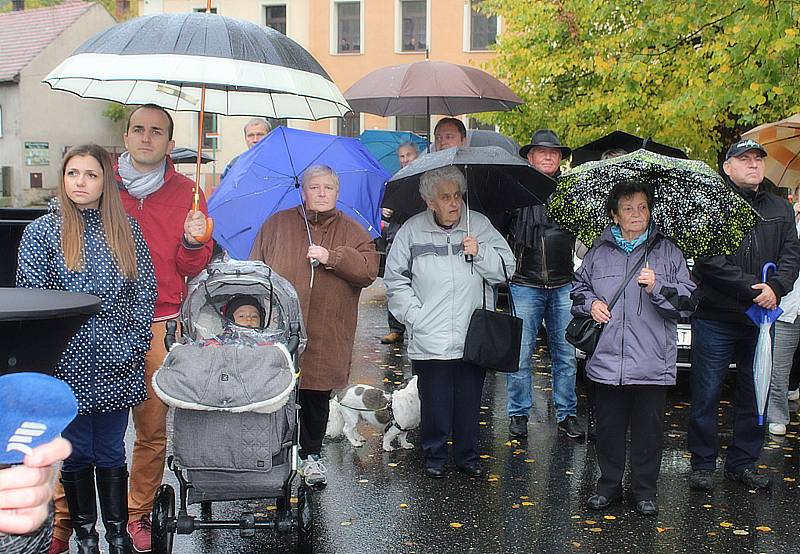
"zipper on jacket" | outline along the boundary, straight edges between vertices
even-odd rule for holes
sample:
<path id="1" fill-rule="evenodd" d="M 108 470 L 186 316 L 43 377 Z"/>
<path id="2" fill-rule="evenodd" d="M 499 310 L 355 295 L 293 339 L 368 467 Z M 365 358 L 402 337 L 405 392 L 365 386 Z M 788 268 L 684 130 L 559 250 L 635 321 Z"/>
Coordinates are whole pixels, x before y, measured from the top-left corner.
<path id="1" fill-rule="evenodd" d="M 547 271 L 546 250 L 545 242 L 544 229 L 541 236 L 542 252 L 542 268 L 543 281 L 546 285 L 549 280 Z"/>
<path id="2" fill-rule="evenodd" d="M 454 328 L 455 296 L 455 288 L 452 294 L 449 295 L 451 299 L 451 307 L 449 321 L 450 319 L 450 334 L 448 347 L 453 349 L 454 341 Z M 448 248 L 448 256 L 450 260 L 451 276 L 450 282 L 455 283 L 454 254 L 452 250 L 451 237 L 450 233 L 446 233 L 446 241 Z"/>
<path id="3" fill-rule="evenodd" d="M 622 320 L 621 329 L 622 333 L 620 359 L 620 374 L 619 385 L 623 385 L 624 359 L 625 328 L 626 316 L 625 318 L 626 310 L 625 300 L 626 302 L 627 282 L 626 285 L 622 292 L 621 298 L 622 304 Z M 629 270 L 628 266 L 630 261 L 630 254 L 628 254 L 626 260 L 625 269 L 627 274 Z"/>

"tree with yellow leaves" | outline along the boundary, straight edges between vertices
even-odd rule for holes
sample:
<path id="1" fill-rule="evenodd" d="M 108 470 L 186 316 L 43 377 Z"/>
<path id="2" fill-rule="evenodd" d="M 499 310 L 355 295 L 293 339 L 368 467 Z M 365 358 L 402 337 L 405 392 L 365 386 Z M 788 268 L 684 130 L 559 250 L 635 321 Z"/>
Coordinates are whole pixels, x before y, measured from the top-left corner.
<path id="1" fill-rule="evenodd" d="M 526 101 L 521 109 L 489 116 L 508 134 L 525 141 L 537 127 L 554 127 L 570 145 L 578 145 L 619 129 L 686 149 L 691 156 L 715 164 L 724 148 L 748 128 L 800 112 L 800 2 L 789 0 L 688 1 L 634 0 L 625 3 L 602 0 L 482 0 L 479 9 L 502 17 L 503 33 L 498 39 L 497 56 L 488 67 Z"/>

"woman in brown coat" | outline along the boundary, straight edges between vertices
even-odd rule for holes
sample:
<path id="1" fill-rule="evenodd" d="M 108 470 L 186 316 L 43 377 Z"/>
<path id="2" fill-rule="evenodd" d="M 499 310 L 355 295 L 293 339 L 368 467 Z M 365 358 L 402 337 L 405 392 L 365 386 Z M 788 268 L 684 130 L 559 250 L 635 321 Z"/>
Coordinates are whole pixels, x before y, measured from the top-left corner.
<path id="1" fill-rule="evenodd" d="M 301 206 L 276 213 L 264 223 L 253 245 L 250 259 L 261 260 L 292 283 L 298 294 L 308 337 L 307 347 L 300 360 L 301 378 L 298 402 L 300 406 L 300 471 L 309 486 L 320 487 L 326 485 L 325 468 L 320 458 L 321 446 L 327 424 L 331 390 L 347 387 L 358 314 L 358 304 L 361 290 L 371 284 L 377 276 L 379 256 L 368 233 L 355 221 L 335 208 L 339 190 L 339 177 L 330 167 L 317 165 L 309 168 L 303 174 L 301 191 L 313 242 L 310 247 Z"/>

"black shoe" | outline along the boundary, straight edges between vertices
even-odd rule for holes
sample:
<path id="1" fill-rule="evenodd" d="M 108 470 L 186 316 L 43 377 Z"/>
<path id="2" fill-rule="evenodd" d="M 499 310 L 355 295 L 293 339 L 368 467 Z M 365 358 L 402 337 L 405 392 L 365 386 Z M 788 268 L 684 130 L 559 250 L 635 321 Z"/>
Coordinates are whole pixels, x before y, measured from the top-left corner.
<path id="1" fill-rule="evenodd" d="M 585 435 L 584 430 L 580 426 L 575 416 L 569 416 L 562 421 L 558 423 L 558 429 L 566 434 L 568 438 L 579 439 L 583 439 Z"/>
<path id="2" fill-rule="evenodd" d="M 689 477 L 689 484 L 690 488 L 697 490 L 709 491 L 713 490 L 714 482 L 714 470 L 693 470 Z"/>
<path id="3" fill-rule="evenodd" d="M 750 489 L 760 490 L 769 488 L 771 485 L 771 478 L 767 475 L 761 474 L 750 468 L 737 472 L 730 471 L 726 469 L 724 473 L 725 478 L 734 481 L 742 483 Z"/>
<path id="4" fill-rule="evenodd" d="M 643 500 L 635 503 L 635 511 L 641 515 L 646 516 L 653 516 L 657 514 L 658 510 L 657 505 L 655 500 Z"/>
<path id="5" fill-rule="evenodd" d="M 620 496 L 619 495 L 609 498 L 605 496 L 598 494 L 594 494 L 587 500 L 586 505 L 588 509 L 595 510 L 601 510 L 606 508 L 618 500 L 619 500 Z"/>
<path id="6" fill-rule="evenodd" d="M 127 494 L 128 488 L 128 473 L 126 465 L 118 468 L 108 469 L 96 469 L 97 486 L 102 518 L 106 532 L 105 537 L 109 547 L 108 554 L 130 554 L 132 550 L 131 539 L 127 532 L 128 516 Z"/>
<path id="7" fill-rule="evenodd" d="M 481 468 L 475 464 L 469 464 L 462 466 L 458 466 L 458 470 L 463 473 L 471 477 L 477 478 L 485 476 L 485 471 Z"/>
<path id="8" fill-rule="evenodd" d="M 71 472 L 61 471 L 61 480 L 69 509 L 71 523 L 76 536 L 77 553 L 82 554 L 99 554 L 99 538 L 96 530 L 97 512 L 94 471 L 93 466 L 82 470 Z M 127 500 L 127 490 L 125 496 Z"/>
<path id="9" fill-rule="evenodd" d="M 520 438 L 526 438 L 528 435 L 528 431 L 527 427 L 528 419 L 526 416 L 511 416 L 509 426 L 509 435 L 513 437 Z"/>
<path id="10" fill-rule="evenodd" d="M 445 476 L 445 471 L 443 467 L 439 466 L 429 466 L 424 469 L 426 477 L 434 479 L 443 479 Z"/>

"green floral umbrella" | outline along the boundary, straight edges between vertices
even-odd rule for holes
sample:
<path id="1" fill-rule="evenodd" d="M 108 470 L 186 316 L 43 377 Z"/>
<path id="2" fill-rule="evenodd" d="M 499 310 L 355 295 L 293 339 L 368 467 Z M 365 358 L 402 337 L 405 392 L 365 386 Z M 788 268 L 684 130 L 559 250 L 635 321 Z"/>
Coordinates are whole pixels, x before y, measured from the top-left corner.
<path id="1" fill-rule="evenodd" d="M 622 181 L 639 181 L 651 185 L 655 199 L 652 218 L 664 234 L 672 239 L 688 258 L 732 253 L 738 248 L 747 232 L 755 225 L 759 216 L 711 167 L 701 161 L 672 158 L 644 150 L 638 150 L 632 153 L 611 159 L 586 163 L 563 174 L 548 207 L 550 217 L 577 236 L 585 244 L 590 245 L 610 222 L 605 209 L 606 198 L 614 185 Z"/>

